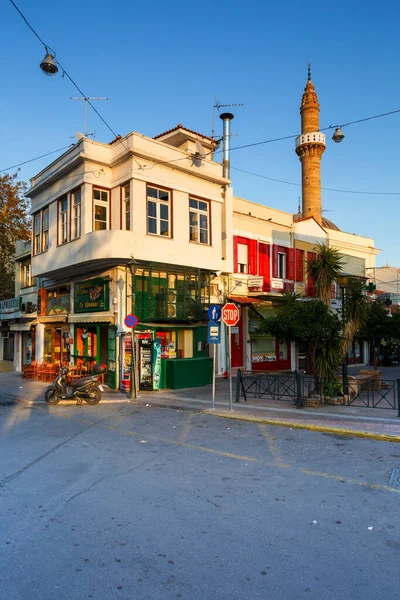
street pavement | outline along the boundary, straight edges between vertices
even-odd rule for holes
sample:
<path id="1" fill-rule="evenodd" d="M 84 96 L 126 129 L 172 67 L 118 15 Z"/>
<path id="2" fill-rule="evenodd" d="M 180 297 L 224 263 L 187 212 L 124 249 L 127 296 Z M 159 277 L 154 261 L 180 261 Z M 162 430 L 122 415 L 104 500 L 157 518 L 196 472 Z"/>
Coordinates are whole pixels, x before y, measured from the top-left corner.
<path id="1" fill-rule="evenodd" d="M 0 405 L 0 504 L 1 508 L 0 579 L 1 598 L 9 600 L 114 600 L 217 600 L 267 599 L 280 600 L 369 600 L 394 598 L 397 593 L 400 552 L 399 489 L 390 483 L 392 470 L 400 467 L 400 446 L 392 443 L 213 417 L 209 414 L 119 403 L 91 406 L 27 404 Z"/>
<path id="2" fill-rule="evenodd" d="M 182 410 L 209 412 L 215 416 L 235 419 L 250 420 L 275 425 L 359 436 L 366 436 L 400 442 L 400 420 L 397 409 L 370 408 L 356 406 L 330 405 L 304 408 L 300 410 L 296 409 L 293 402 L 251 399 L 246 402 L 241 399 L 240 403 L 235 403 L 235 379 L 234 383 L 232 411 L 229 406 L 229 381 L 217 378 L 215 410 L 211 410 L 212 386 L 207 386 L 178 390 L 162 390 L 155 392 L 141 392 L 137 401 L 138 405 L 159 407 Z M 0 373 L 0 402 L 21 402 L 31 404 L 44 404 L 44 392 L 48 384 L 24 379 L 18 373 Z M 128 394 L 106 389 L 103 395 L 102 404 L 128 403 Z M 400 368 L 381 368 L 383 381 L 394 381 L 400 377 Z M 360 369 L 352 368 L 351 373 L 355 373 Z M 63 402 L 59 404 L 71 404 L 71 402 Z M 390 398 L 394 399 L 392 389 Z"/>

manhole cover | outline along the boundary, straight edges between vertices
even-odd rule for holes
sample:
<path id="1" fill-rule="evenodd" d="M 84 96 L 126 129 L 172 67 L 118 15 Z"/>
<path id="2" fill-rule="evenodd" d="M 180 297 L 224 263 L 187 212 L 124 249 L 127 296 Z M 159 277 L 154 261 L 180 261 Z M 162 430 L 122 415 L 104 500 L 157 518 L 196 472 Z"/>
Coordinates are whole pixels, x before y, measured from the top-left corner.
<path id="1" fill-rule="evenodd" d="M 393 468 L 391 473 L 390 480 L 389 482 L 392 487 L 400 488 L 400 468 Z"/>

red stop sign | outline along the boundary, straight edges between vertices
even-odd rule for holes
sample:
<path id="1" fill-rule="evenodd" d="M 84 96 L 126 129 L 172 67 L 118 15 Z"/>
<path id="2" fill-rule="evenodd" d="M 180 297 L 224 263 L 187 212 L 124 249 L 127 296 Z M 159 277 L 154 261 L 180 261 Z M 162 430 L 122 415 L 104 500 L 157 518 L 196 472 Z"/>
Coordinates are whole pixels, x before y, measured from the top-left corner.
<path id="1" fill-rule="evenodd" d="M 236 325 L 240 317 L 240 313 L 238 308 L 235 304 L 231 303 L 226 303 L 222 309 L 222 313 L 221 316 L 224 323 L 228 326 L 232 326 Z"/>

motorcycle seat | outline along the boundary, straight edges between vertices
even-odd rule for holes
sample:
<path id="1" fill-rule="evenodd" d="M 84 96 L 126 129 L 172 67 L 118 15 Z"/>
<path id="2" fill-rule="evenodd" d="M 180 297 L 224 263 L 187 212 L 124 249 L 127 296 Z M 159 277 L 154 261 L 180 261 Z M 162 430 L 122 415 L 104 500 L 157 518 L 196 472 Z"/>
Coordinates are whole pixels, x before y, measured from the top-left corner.
<path id="1" fill-rule="evenodd" d="M 80 379 L 74 380 L 71 385 L 72 385 L 72 388 L 75 388 L 82 385 L 91 380 L 91 381 L 96 382 L 97 380 L 97 378 L 93 376 L 87 376 Z"/>

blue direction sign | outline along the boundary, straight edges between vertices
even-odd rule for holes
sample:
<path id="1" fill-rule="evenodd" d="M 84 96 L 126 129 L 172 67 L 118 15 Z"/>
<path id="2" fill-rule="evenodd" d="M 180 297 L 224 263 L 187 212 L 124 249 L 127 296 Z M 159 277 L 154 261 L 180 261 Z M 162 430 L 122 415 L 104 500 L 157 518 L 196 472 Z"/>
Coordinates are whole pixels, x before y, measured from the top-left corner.
<path id="1" fill-rule="evenodd" d="M 221 317 L 221 309 L 219 305 L 211 305 L 208 310 L 208 317 L 210 321 L 214 321 L 215 322 L 220 321 Z"/>
<path id="2" fill-rule="evenodd" d="M 219 344 L 221 341 L 221 326 L 220 322 L 209 321 L 208 324 L 208 343 L 211 344 Z"/>
<path id="3" fill-rule="evenodd" d="M 130 328 L 135 328 L 138 324 L 138 320 L 137 316 L 133 314 L 130 314 L 126 316 L 124 320 L 125 325 Z"/>

